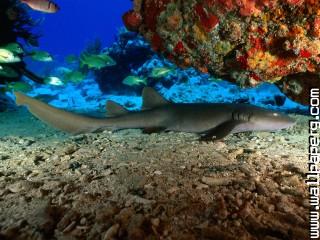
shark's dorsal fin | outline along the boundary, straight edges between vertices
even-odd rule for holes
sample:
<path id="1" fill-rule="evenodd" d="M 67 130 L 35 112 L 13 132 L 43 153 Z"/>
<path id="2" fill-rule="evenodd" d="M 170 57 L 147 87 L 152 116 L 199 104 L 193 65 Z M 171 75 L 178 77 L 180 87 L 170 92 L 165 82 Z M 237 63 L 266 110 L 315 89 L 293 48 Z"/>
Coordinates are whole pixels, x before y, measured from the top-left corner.
<path id="1" fill-rule="evenodd" d="M 120 116 L 128 113 L 129 111 L 122 106 L 115 102 L 111 100 L 108 100 L 106 105 L 107 115 L 110 117 Z"/>
<path id="2" fill-rule="evenodd" d="M 170 102 L 165 99 L 156 91 L 152 88 L 150 87 L 146 87 L 143 89 L 142 96 L 143 100 L 142 109 L 149 109 L 165 105 L 169 104 Z"/>

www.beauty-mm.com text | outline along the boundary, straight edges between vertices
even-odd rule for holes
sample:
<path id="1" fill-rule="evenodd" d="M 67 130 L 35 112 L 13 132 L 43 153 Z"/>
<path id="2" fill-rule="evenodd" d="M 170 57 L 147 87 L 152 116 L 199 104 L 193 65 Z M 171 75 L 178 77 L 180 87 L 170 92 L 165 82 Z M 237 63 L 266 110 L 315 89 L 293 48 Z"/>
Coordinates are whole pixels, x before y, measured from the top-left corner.
<path id="1" fill-rule="evenodd" d="M 306 182 L 309 188 L 310 214 L 309 218 L 310 224 L 310 239 L 319 239 L 319 232 L 320 222 L 319 213 L 320 207 L 319 203 L 320 187 L 320 170 L 319 166 L 320 160 L 320 148 L 319 150 L 320 142 L 320 138 L 319 134 L 320 130 L 320 97 L 319 88 L 314 88 L 310 90 L 310 113 L 312 118 L 309 122 L 309 149 L 308 170 Z"/>

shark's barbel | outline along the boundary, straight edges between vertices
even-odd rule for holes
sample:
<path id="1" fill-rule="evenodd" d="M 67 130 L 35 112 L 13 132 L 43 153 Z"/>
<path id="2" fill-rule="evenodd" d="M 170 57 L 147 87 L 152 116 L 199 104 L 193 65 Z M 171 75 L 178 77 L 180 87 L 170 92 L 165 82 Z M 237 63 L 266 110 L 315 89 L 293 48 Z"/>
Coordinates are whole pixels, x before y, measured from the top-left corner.
<path id="1" fill-rule="evenodd" d="M 279 112 L 272 111 L 250 105 L 242 104 L 233 104 L 195 103 L 189 104 L 171 103 L 158 94 L 154 89 L 147 87 L 143 91 L 143 103 L 142 110 L 133 112 L 127 110 L 113 101 L 108 101 L 107 106 L 108 117 L 103 119 L 83 116 L 62 110 L 25 95 L 19 92 L 15 92 L 16 100 L 17 105 L 26 105 L 32 114 L 44 122 L 56 128 L 72 134 L 76 134 L 106 130 L 115 130 L 133 128 L 142 129 L 146 132 L 155 132 L 160 130 L 188 132 L 200 134 L 203 139 L 220 139 L 232 133 L 251 131 L 273 131 L 290 127 L 294 124 L 294 120 L 287 116 Z"/>

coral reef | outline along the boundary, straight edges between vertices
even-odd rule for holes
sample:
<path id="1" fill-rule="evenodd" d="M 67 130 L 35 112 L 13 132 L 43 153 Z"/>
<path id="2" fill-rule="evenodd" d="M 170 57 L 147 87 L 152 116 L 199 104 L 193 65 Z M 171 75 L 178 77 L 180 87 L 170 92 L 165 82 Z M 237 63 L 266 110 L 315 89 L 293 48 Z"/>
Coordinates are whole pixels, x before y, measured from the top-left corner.
<path id="1" fill-rule="evenodd" d="M 309 89 L 310 89 L 316 86 L 319 86 L 320 82 L 320 78 L 319 75 L 315 74 L 307 73 L 301 73 L 299 74 L 291 75 L 284 78 L 285 79 L 278 82 L 277 83 L 277 84 L 282 91 L 284 93 L 288 96 L 293 100 L 297 102 L 299 102 L 305 105 L 309 105 Z"/>
<path id="2" fill-rule="evenodd" d="M 203 72 L 221 76 L 235 82 L 244 87 L 255 86 L 263 82 L 269 82 L 273 83 L 290 79 L 291 75 L 302 74 L 305 82 L 310 74 L 319 72 L 320 36 L 320 2 L 312 0 L 287 1 L 267 0 L 189 0 L 182 1 L 173 0 L 134 0 L 134 9 L 126 13 L 123 18 L 125 24 L 129 30 L 140 32 L 150 43 L 153 49 L 182 67 L 192 66 Z M 303 103 L 307 102 L 302 95 L 291 92 L 291 97 Z M 309 85 L 299 83 L 303 92 L 307 91 L 302 85 Z M 319 85 L 319 81 L 313 81 L 312 84 Z"/>

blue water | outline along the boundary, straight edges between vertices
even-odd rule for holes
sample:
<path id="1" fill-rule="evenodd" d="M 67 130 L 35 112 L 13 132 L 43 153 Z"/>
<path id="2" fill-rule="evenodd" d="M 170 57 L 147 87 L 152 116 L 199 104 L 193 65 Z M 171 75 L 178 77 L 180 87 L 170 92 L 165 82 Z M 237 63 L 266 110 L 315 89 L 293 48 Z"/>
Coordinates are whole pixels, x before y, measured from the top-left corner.
<path id="1" fill-rule="evenodd" d="M 96 1 L 74 0 L 56 0 L 55 2 L 61 7 L 60 11 L 55 14 L 45 14 L 31 11 L 31 16 L 38 19 L 42 22 L 37 31 L 43 35 L 40 39 L 40 47 L 57 55 L 77 54 L 91 41 L 97 38 L 101 39 L 101 40 L 106 47 L 111 44 L 115 39 L 118 29 L 123 26 L 122 19 L 123 13 L 132 8 L 132 2 L 129 0 L 104 0 Z"/>

